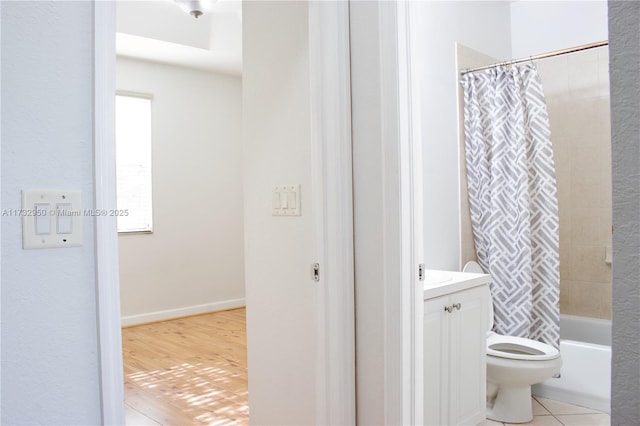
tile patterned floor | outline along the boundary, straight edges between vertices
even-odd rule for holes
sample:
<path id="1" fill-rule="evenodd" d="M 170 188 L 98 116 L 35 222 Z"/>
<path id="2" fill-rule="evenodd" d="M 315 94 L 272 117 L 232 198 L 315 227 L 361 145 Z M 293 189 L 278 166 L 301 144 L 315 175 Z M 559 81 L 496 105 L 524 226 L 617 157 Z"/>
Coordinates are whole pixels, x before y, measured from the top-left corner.
<path id="1" fill-rule="evenodd" d="M 526 425 L 545 426 L 610 426 L 610 414 L 583 407 L 535 396 L 532 399 L 532 404 L 534 419 Z M 510 426 L 513 424 L 507 423 L 503 423 L 490 420 L 486 420 L 477 426 Z"/>
<path id="2" fill-rule="evenodd" d="M 539 397 L 532 397 L 533 412 L 534 416 L 533 420 L 525 425 L 544 426 L 610 426 L 610 418 L 609 414 L 583 407 L 552 400 Z M 126 416 L 128 425 L 160 426 L 160 424 L 155 422 L 147 417 L 127 406 Z M 496 422 L 488 419 L 477 426 L 510 426 L 515 424 Z"/>

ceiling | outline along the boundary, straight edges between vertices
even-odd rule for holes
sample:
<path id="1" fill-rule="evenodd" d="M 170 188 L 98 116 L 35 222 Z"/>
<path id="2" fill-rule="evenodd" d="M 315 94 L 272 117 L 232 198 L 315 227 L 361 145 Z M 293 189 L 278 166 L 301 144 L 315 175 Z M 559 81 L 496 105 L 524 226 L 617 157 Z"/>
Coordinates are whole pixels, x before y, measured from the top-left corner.
<path id="1" fill-rule="evenodd" d="M 137 58 L 157 62 L 184 66 L 209 71 L 238 75 L 242 74 L 242 21 L 240 0 L 201 0 L 204 7 L 204 14 L 197 19 L 182 10 L 175 0 L 118 0 L 116 7 L 116 51 L 119 56 Z"/>

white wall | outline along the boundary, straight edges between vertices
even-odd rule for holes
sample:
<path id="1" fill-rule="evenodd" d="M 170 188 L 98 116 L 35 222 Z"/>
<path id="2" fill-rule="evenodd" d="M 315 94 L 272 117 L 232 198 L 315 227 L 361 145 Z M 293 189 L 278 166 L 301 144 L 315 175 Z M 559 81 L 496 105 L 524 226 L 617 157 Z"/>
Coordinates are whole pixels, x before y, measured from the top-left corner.
<path id="1" fill-rule="evenodd" d="M 243 2 L 243 135 L 245 207 L 245 261 L 249 382 L 249 396 L 252 424 L 316 424 L 316 353 L 318 284 L 311 280 L 310 266 L 314 258 L 314 226 L 311 186 L 311 148 L 308 5 L 304 2 Z M 276 217 L 271 214 L 271 186 L 282 184 L 301 184 L 302 217 Z"/>
<path id="2" fill-rule="evenodd" d="M 423 143 L 425 261 L 427 268 L 457 270 L 459 266 L 459 234 L 458 123 L 457 78 L 455 46 L 457 42 L 494 57 L 505 59 L 511 56 L 509 2 L 466 1 L 411 2 L 412 48 L 412 68 L 414 83 L 414 93 L 420 93 L 413 105 L 420 109 L 422 118 L 420 123 Z"/>
<path id="3" fill-rule="evenodd" d="M 586 0 L 584 1 L 517 1 L 511 3 L 511 33 L 513 58 L 519 58 L 595 42 L 608 40 L 607 5 L 606 0 Z"/>
<path id="4" fill-rule="evenodd" d="M 119 234 L 121 305 L 124 324 L 139 323 L 244 305 L 243 208 L 241 126 L 241 78 L 130 59 L 118 58 L 116 89 L 152 95 L 152 155 L 154 232 L 150 234 Z"/>
<path id="5" fill-rule="evenodd" d="M 88 216 L 83 223 L 83 246 L 75 248 L 27 250 L 21 249 L 21 219 L 14 216 L 2 216 L 2 376 L 2 424 L 42 424 L 97 425 L 101 419 L 96 310 L 94 223 Z M 21 209 L 20 190 L 24 188 L 52 188 L 77 189 L 82 192 L 83 208 L 93 208 L 93 189 L 92 6 L 90 2 L 3 2 L 1 11 L 2 93 L 2 209 Z"/>

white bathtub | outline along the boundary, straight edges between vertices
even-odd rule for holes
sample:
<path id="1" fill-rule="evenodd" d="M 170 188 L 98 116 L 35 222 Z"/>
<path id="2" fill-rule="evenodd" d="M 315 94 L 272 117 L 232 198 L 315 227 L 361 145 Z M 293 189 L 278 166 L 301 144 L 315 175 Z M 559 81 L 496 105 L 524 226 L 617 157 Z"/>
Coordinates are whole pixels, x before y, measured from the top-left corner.
<path id="1" fill-rule="evenodd" d="M 531 391 L 534 395 L 557 400 L 606 412 L 610 411 L 611 346 L 611 321 L 567 315 L 561 315 L 560 322 L 561 337 L 560 348 L 563 363 L 559 378 L 551 378 L 542 383 L 533 386 Z"/>

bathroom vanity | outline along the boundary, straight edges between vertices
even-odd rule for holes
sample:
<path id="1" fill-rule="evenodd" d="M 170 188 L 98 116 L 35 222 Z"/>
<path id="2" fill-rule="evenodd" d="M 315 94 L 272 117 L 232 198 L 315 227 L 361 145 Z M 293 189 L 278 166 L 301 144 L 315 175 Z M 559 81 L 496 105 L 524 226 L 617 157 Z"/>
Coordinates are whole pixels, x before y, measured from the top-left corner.
<path id="1" fill-rule="evenodd" d="M 427 270 L 425 275 L 424 298 L 424 425 L 475 425 L 485 420 L 486 404 L 486 334 L 488 330 L 489 275 L 447 271 Z"/>

